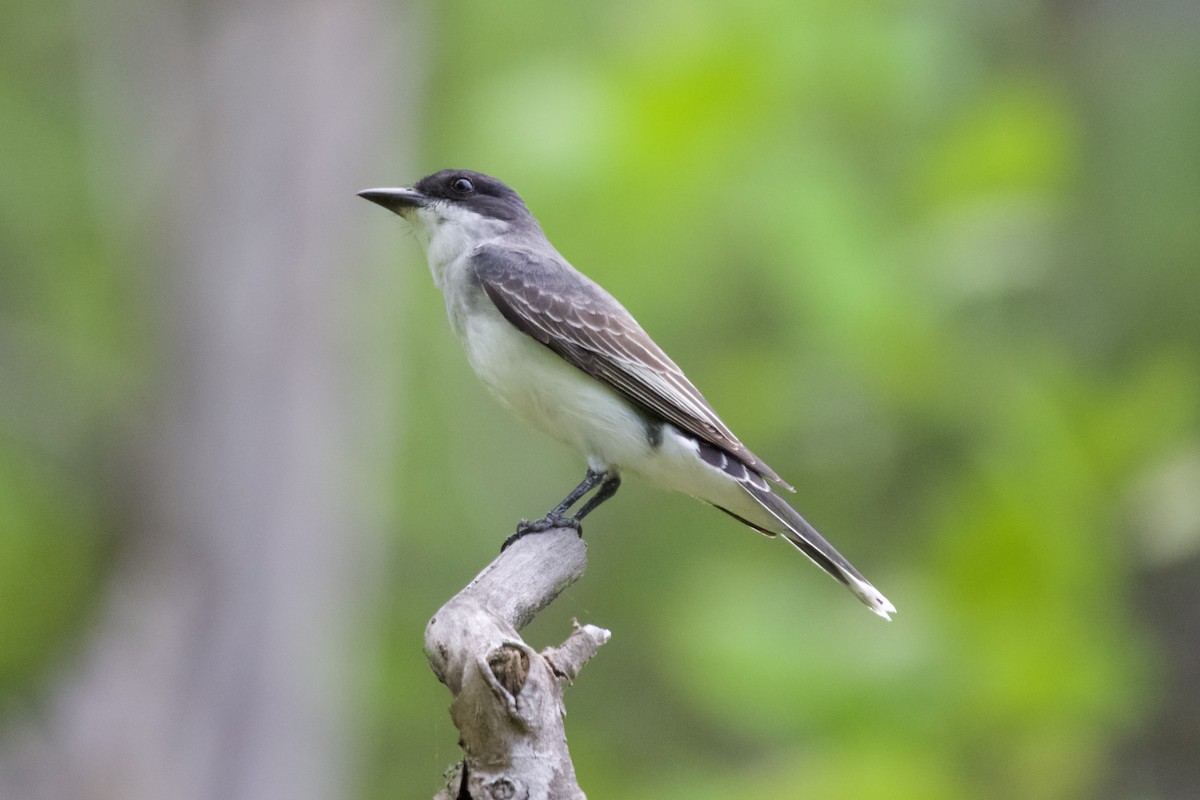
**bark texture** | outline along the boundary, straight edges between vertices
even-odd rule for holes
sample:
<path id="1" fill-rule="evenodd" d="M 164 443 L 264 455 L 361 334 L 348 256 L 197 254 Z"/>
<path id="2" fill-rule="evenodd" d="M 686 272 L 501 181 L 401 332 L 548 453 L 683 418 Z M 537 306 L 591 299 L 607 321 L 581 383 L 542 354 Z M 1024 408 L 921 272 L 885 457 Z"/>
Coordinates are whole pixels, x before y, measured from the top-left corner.
<path id="1" fill-rule="evenodd" d="M 585 797 L 576 780 L 565 736 L 563 691 L 611 634 L 595 626 L 574 624 L 572 632 L 561 646 L 536 652 L 517 633 L 586 570 L 586 542 L 572 530 L 557 529 L 519 539 L 437 612 L 426 629 L 425 648 L 433 671 L 455 696 L 450 709 L 466 758 L 452 769 L 446 785 L 434 800 L 575 800 Z"/>

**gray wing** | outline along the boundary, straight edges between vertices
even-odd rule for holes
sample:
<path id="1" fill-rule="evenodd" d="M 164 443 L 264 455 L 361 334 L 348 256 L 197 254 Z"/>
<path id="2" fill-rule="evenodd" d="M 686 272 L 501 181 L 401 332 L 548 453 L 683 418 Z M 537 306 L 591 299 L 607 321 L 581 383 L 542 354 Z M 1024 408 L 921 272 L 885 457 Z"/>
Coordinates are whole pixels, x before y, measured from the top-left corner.
<path id="1" fill-rule="evenodd" d="M 616 390 L 637 405 L 728 454 L 770 480 L 791 489 L 777 474 L 742 444 L 673 361 L 651 339 L 623 306 L 604 290 L 564 262 L 526 248 L 483 247 L 471 257 L 475 274 L 488 297 L 510 323 L 589 375 Z"/>

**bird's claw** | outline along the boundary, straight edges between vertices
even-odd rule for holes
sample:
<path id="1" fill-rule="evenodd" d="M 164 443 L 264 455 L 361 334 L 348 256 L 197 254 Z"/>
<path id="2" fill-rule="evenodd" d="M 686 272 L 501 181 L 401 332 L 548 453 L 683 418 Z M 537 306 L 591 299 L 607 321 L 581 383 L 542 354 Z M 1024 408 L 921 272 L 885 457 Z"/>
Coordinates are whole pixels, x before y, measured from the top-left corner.
<path id="1" fill-rule="evenodd" d="M 555 528 L 563 527 L 572 529 L 580 533 L 582 528 L 580 521 L 572 516 L 551 513 L 538 520 L 534 521 L 522 520 L 517 526 L 517 532 L 522 535 L 533 533 L 538 533 Z"/>
<path id="2" fill-rule="evenodd" d="M 538 520 L 532 521 L 522 519 L 516 527 L 516 532 L 508 537 L 502 545 L 501 552 L 526 535 L 544 532 L 556 528 L 568 528 L 573 530 L 582 537 L 582 526 L 580 521 L 574 517 L 551 513 Z"/>

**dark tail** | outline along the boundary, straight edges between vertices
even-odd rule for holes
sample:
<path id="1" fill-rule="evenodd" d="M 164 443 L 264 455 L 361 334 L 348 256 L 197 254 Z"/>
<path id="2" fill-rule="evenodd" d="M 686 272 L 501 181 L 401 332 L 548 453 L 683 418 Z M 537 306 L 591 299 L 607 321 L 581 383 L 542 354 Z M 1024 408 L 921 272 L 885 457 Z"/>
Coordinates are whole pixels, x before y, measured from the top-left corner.
<path id="1" fill-rule="evenodd" d="M 782 498 L 766 487 L 762 488 L 743 481 L 742 487 L 758 504 L 780 523 L 780 533 L 819 567 L 846 586 L 877 615 L 890 620 L 890 614 L 897 612 L 895 607 L 830 544 Z M 755 525 L 750 525 L 766 533 L 774 533 Z"/>

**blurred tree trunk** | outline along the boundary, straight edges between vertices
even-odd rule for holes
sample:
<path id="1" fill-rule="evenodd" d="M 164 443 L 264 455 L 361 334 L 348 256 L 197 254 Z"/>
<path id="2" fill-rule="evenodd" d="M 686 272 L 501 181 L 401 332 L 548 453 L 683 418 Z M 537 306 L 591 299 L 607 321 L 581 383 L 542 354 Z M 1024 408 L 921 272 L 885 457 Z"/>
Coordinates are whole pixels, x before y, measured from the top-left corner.
<path id="1" fill-rule="evenodd" d="M 116 3 L 80 7 L 85 97 L 93 133 L 96 214 L 115 213 L 132 192 L 141 194 L 143 215 L 131 221 L 134 258 L 147 261 L 160 367 L 143 417 L 132 420 L 131 524 L 94 631 L 48 697 L 42 718 L 15 730 L 0 753 L 0 798 L 146 799 L 343 798 L 349 793 L 351 743 L 344 661 L 352 652 L 355 608 L 368 599 L 372 541 L 354 476 L 380 461 L 394 423 L 380 430 L 379 369 L 356 337 L 372 333 L 360 318 L 372 281 L 363 227 L 371 212 L 353 192 L 382 181 L 406 137 L 399 121 L 412 96 L 414 65 L 395 63 L 409 34 L 403 7 L 366 0 L 345 2 L 244 0 L 193 4 Z"/>

